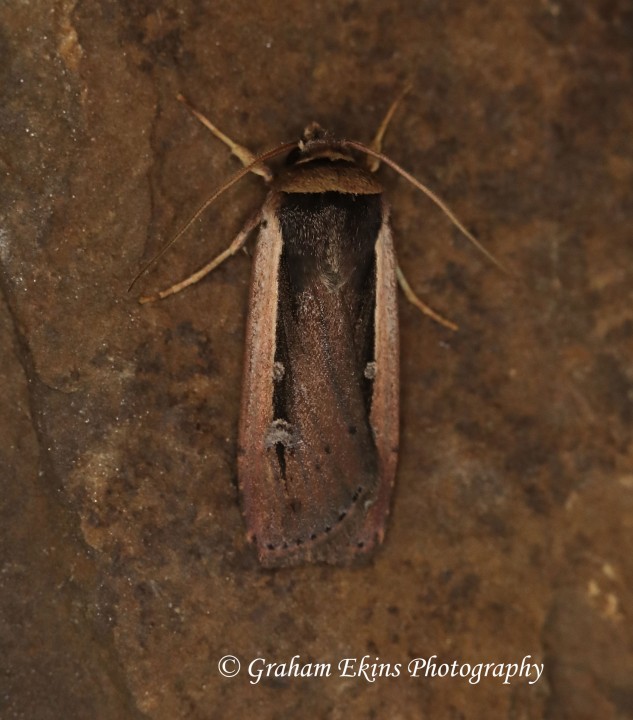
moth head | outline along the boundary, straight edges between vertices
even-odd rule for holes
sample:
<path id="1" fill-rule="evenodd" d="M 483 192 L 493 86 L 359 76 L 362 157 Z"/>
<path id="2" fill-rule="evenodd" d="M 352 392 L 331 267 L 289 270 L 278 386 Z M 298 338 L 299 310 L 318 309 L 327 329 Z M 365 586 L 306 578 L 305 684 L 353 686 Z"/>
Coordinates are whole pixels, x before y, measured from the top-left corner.
<path id="1" fill-rule="evenodd" d="M 304 130 L 303 134 L 295 150 L 291 152 L 288 158 L 288 164 L 294 165 L 309 162 L 315 160 L 324 160 L 336 161 L 341 160 L 351 162 L 355 162 L 350 154 L 344 151 L 340 142 L 328 131 L 315 122 L 311 122 Z"/>
<path id="2" fill-rule="evenodd" d="M 307 145 L 316 141 L 331 139 L 331 134 L 317 123 L 313 121 L 306 126 L 299 144 L 300 148 L 304 147 Z"/>

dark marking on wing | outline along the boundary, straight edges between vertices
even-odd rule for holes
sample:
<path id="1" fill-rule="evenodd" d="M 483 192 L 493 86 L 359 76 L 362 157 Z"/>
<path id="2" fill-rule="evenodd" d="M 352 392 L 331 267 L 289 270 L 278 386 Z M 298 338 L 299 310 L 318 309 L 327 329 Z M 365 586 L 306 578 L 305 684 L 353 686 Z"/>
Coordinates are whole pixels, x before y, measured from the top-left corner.
<path id="1" fill-rule="evenodd" d="M 328 192 L 285 194 L 278 215 L 283 237 L 283 249 L 280 261 L 275 363 L 283 367 L 283 375 L 275 379 L 273 403 L 275 422 L 282 421 L 292 428 L 293 443 L 276 442 L 268 452 L 285 487 L 284 537 L 298 544 L 316 539 L 346 520 L 353 505 L 375 488 L 378 482 L 378 459 L 369 417 L 373 382 L 366 372 L 367 364 L 374 362 L 374 318 L 376 272 L 375 245 L 382 222 L 381 196 Z"/>

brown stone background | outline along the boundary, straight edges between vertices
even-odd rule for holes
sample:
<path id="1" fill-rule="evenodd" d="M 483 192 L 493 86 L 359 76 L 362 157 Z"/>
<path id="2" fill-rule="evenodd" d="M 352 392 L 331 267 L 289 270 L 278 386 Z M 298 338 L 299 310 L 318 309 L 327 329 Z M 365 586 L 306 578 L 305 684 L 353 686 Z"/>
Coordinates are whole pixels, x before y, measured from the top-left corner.
<path id="1" fill-rule="evenodd" d="M 0 40 L 1 225 L 0 410 L 1 533 L 0 616 L 0 718 L 70 718 L 422 718 L 633 718 L 632 587 L 633 421 L 633 7 L 628 0 L 467 1 L 178 2 L 53 1 L 3 4 Z M 386 543 L 365 566 L 349 569 L 316 566 L 264 572 L 245 541 L 235 485 L 235 455 L 249 258 L 243 253 L 195 288 L 159 305 L 139 307 L 137 293 L 166 287 L 226 245 L 264 192 L 254 176 L 233 190 L 128 294 L 130 278 L 238 164 L 174 99 L 180 90 L 237 140 L 259 151 L 294 137 L 313 118 L 344 136 L 368 141 L 391 100 L 409 80 L 414 86 L 386 138 L 387 152 L 442 195 L 489 248 L 517 272 L 519 281 L 504 276 L 474 250 L 418 192 L 383 167 L 402 266 L 420 294 L 461 326 L 452 334 L 402 303 L 402 446 L 398 481 Z M 395 664 L 436 654 L 443 662 L 519 662 L 526 654 L 546 666 L 540 682 L 422 678 L 285 678 L 251 685 L 244 667 L 254 658 L 331 662 L 365 655 Z M 243 660 L 242 674 L 229 680 L 218 674 L 217 661 L 229 652 Z"/>

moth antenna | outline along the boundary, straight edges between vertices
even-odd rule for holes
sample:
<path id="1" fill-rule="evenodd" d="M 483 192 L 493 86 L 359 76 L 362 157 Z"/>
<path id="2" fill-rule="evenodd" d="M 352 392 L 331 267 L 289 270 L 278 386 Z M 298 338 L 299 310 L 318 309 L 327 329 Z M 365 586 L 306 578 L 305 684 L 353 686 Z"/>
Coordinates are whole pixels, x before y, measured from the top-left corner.
<path id="1" fill-rule="evenodd" d="M 483 254 L 495 265 L 506 274 L 513 275 L 511 271 L 476 239 L 466 228 L 444 201 L 431 190 L 387 156 L 380 152 L 375 151 L 359 142 L 348 140 L 344 140 L 341 144 L 352 148 L 371 156 L 388 165 L 406 179 L 415 187 L 424 193 L 434 203 L 439 207 L 450 220 L 477 249 Z"/>
<path id="2" fill-rule="evenodd" d="M 227 181 L 204 202 L 172 239 L 167 242 L 156 255 L 147 262 L 137 274 L 132 281 L 128 289 L 128 293 L 144 273 L 167 252 L 167 251 L 191 226 L 216 199 L 246 175 L 253 170 L 256 165 L 293 149 L 297 146 L 297 141 L 282 144 L 258 156 L 249 164 L 236 173 Z"/>
<path id="3" fill-rule="evenodd" d="M 412 83 L 408 82 L 395 100 L 391 105 L 382 121 L 370 146 L 370 148 L 376 152 L 381 152 L 383 139 L 394 115 L 400 104 L 413 87 Z M 379 159 L 374 157 L 368 159 L 367 166 L 370 172 L 375 172 L 379 169 L 380 163 Z"/>

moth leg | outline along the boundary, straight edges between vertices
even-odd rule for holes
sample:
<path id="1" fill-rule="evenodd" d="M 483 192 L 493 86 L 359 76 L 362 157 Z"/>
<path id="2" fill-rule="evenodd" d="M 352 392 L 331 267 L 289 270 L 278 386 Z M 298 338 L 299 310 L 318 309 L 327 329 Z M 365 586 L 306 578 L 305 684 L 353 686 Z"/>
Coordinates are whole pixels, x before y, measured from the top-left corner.
<path id="1" fill-rule="evenodd" d="M 198 282 L 237 252 L 244 246 L 249 235 L 259 224 L 261 220 L 261 211 L 258 211 L 251 216 L 242 229 L 227 248 L 212 260 L 190 276 L 166 289 L 161 291 L 154 295 L 141 297 L 138 301 L 142 304 L 156 301 L 177 293 L 186 288 Z"/>
<path id="2" fill-rule="evenodd" d="M 251 164 L 256 159 L 256 155 L 247 148 L 234 142 L 201 113 L 194 108 L 184 97 L 182 94 L 178 94 L 177 99 L 184 104 L 191 113 L 208 129 L 212 132 L 214 136 L 227 145 L 233 155 L 239 159 L 245 167 Z M 272 181 L 273 176 L 271 171 L 265 164 L 260 164 L 251 169 L 252 173 L 262 176 L 268 182 Z"/>
<path id="3" fill-rule="evenodd" d="M 400 103 L 406 95 L 412 89 L 409 83 L 403 90 L 389 108 L 379 127 L 377 132 L 369 147 L 375 152 L 380 153 L 382 149 L 382 142 L 387 129 Z M 369 172 L 375 172 L 379 169 L 381 161 L 377 158 L 367 156 L 366 161 Z"/>
<path id="4" fill-rule="evenodd" d="M 408 301 L 416 307 L 423 313 L 450 330 L 457 331 L 458 327 L 456 324 L 440 315 L 418 298 L 410 286 L 398 264 L 396 271 L 398 282 Z"/>

